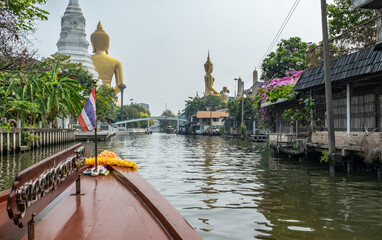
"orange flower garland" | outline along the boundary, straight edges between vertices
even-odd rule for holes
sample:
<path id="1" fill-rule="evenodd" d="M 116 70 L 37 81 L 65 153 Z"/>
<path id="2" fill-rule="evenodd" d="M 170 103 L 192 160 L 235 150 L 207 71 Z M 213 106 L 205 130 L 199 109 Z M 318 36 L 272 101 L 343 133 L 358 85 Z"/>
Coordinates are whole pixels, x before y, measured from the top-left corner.
<path id="1" fill-rule="evenodd" d="M 138 170 L 136 163 L 129 160 L 129 161 L 125 159 L 125 160 L 120 159 L 116 158 L 116 154 L 113 152 L 106 150 L 105 150 L 97 156 L 97 164 L 100 165 L 104 165 L 117 166 L 134 168 L 134 170 Z M 94 165 L 95 163 L 95 158 L 86 158 L 86 165 Z"/>

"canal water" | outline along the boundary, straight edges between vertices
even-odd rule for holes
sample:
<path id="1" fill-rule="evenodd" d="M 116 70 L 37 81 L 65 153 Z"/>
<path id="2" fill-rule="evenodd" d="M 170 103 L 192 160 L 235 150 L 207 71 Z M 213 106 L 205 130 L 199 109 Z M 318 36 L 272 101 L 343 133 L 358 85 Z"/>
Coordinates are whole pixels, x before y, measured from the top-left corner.
<path id="1" fill-rule="evenodd" d="M 336 173 L 331 176 L 326 167 L 317 162 L 307 160 L 303 161 L 272 155 L 266 144 L 249 142 L 236 139 L 227 139 L 219 137 L 170 135 L 165 133 L 148 135 L 116 136 L 111 141 L 99 143 L 99 152 L 105 149 L 113 151 L 123 158 L 136 161 L 140 174 L 152 184 L 185 218 L 200 234 L 205 239 L 327 239 L 343 239 L 370 240 L 382 238 L 382 184 L 375 175 L 357 173 L 351 174 Z M 63 146 L 0 158 L 0 191 L 9 188 L 16 172 L 68 146 Z M 85 143 L 86 147 L 92 148 L 93 144 Z"/>

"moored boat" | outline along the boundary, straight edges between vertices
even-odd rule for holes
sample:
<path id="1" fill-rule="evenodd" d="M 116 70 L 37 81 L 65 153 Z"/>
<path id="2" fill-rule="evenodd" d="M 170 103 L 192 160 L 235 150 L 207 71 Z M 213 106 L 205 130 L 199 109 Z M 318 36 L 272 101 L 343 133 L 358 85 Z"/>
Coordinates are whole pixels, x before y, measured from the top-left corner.
<path id="1" fill-rule="evenodd" d="M 7 239 L 136 239 L 201 239 L 200 235 L 187 222 L 169 202 L 133 168 L 128 168 L 117 166 L 106 166 L 110 173 L 105 176 L 101 175 L 96 177 L 88 176 L 82 174 L 85 168 L 84 149 L 81 144 L 77 144 L 18 173 L 11 190 L 0 192 L 0 239 Z"/>

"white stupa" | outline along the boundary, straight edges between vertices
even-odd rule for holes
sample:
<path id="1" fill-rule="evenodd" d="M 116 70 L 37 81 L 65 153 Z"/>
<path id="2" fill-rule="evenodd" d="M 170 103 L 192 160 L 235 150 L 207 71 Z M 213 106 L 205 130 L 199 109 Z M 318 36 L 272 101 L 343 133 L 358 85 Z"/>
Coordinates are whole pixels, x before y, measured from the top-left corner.
<path id="1" fill-rule="evenodd" d="M 57 43 L 58 53 L 72 56 L 71 57 L 71 62 L 80 63 L 90 71 L 96 79 L 98 76 L 88 51 L 89 43 L 86 38 L 85 28 L 86 26 L 86 21 L 80 8 L 79 4 L 79 0 L 69 0 L 69 3 L 63 16 L 61 19 L 61 29 L 60 38 Z"/>

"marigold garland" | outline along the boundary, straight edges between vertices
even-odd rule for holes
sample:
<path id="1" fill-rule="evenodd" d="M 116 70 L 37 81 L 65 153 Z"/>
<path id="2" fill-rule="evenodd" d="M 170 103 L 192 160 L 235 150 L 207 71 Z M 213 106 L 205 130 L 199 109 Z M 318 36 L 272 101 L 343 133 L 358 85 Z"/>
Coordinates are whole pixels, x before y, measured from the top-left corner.
<path id="1" fill-rule="evenodd" d="M 116 154 L 113 152 L 106 150 L 97 156 L 97 164 L 100 165 L 104 165 L 117 166 L 134 168 L 134 170 L 138 170 L 136 163 L 129 160 L 129 161 L 125 159 L 125 160 L 120 159 L 116 158 Z M 94 165 L 95 163 L 95 158 L 86 158 L 86 165 Z"/>

